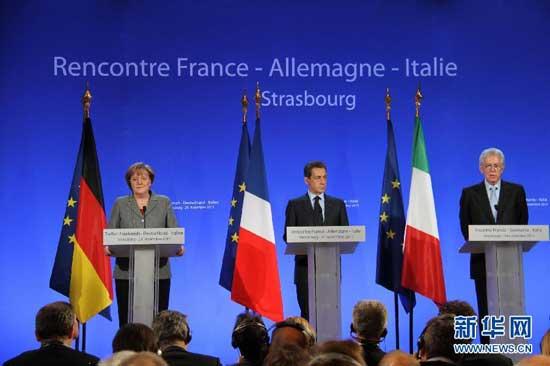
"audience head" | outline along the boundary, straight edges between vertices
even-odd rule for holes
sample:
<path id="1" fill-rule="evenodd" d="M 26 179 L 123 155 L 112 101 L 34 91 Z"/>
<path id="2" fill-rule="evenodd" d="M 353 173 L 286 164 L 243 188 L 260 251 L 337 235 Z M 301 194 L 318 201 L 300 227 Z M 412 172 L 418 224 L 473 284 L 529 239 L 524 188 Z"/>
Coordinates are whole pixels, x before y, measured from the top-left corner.
<path id="1" fill-rule="evenodd" d="M 133 351 L 121 351 L 115 353 L 110 357 L 106 359 L 100 361 L 97 366 L 120 366 L 122 362 L 131 356 L 135 355 L 137 353 Z"/>
<path id="2" fill-rule="evenodd" d="M 113 353 L 125 350 L 128 350 L 138 352 L 146 351 L 153 352 L 157 352 L 157 345 L 156 338 L 151 328 L 141 323 L 130 323 L 121 327 L 117 332 L 112 342 L 112 347 Z"/>
<path id="3" fill-rule="evenodd" d="M 251 362 L 261 363 L 267 353 L 269 345 L 269 336 L 265 324 L 260 316 L 251 312 L 245 312 L 238 315 L 233 330 L 231 343 L 233 348 L 238 348 L 242 357 Z"/>
<path id="4" fill-rule="evenodd" d="M 550 329 L 548 329 L 543 337 L 541 341 L 540 348 L 541 346 L 541 354 L 543 355 L 550 356 Z"/>
<path id="5" fill-rule="evenodd" d="M 35 319 L 35 335 L 37 340 L 42 343 L 57 341 L 70 344 L 71 341 L 78 336 L 78 325 L 75 314 L 70 304 L 66 302 L 55 302 L 43 306 L 38 312 Z"/>
<path id="6" fill-rule="evenodd" d="M 300 366 L 307 365 L 311 358 L 310 353 L 306 349 L 296 344 L 288 343 L 286 344 L 282 344 L 274 348 L 270 348 L 269 352 L 265 358 L 263 366 Z"/>
<path id="7" fill-rule="evenodd" d="M 191 331 L 187 320 L 187 316 L 180 312 L 172 310 L 165 310 L 156 315 L 153 324 L 153 329 L 159 343 L 159 347 L 163 349 L 171 345 L 177 344 L 178 346 L 185 347 L 189 344 L 192 338 Z"/>
<path id="8" fill-rule="evenodd" d="M 162 358 L 155 354 L 151 352 L 140 352 L 125 359 L 119 366 L 169 366 Z"/>
<path id="9" fill-rule="evenodd" d="M 324 353 L 314 356 L 313 359 L 309 362 L 308 366 L 364 366 L 366 363 L 359 363 L 358 361 L 351 357 L 341 353 Z"/>
<path id="10" fill-rule="evenodd" d="M 459 361 L 462 355 L 454 353 L 453 343 L 468 343 L 467 340 L 454 339 L 454 314 L 444 314 L 433 318 L 428 322 L 419 340 L 419 354 L 421 359 L 424 360 L 436 357 L 444 357 L 449 359 L 454 362 Z"/>
<path id="11" fill-rule="evenodd" d="M 475 316 L 476 314 L 472 306 L 468 302 L 459 300 L 454 300 L 446 302 L 439 307 L 439 315 L 448 314 L 453 314 L 457 316 Z"/>
<path id="12" fill-rule="evenodd" d="M 387 330 L 387 311 L 385 307 L 381 302 L 374 300 L 360 300 L 354 307 L 352 317 L 351 331 L 354 332 L 361 341 L 379 342 L 386 336 Z"/>
<path id="13" fill-rule="evenodd" d="M 550 356 L 542 355 L 535 355 L 537 356 L 533 356 L 526 358 L 522 359 L 517 365 L 518 366 L 550 366 Z"/>
<path id="14" fill-rule="evenodd" d="M 316 347 L 316 352 L 317 356 L 325 354 L 340 354 L 348 357 L 355 361 L 354 365 L 359 366 L 359 365 L 364 366 L 366 365 L 365 361 L 363 357 L 363 349 L 359 344 L 352 340 L 338 341 L 328 341 L 324 342 Z M 326 357 L 330 359 L 332 357 Z"/>
<path id="15" fill-rule="evenodd" d="M 419 366 L 420 364 L 416 358 L 411 355 L 398 350 L 396 350 L 386 354 L 382 359 L 379 364 L 379 366 Z"/>
<path id="16" fill-rule="evenodd" d="M 271 348 L 275 348 L 281 346 L 281 345 L 290 343 L 295 344 L 307 350 L 308 350 L 315 344 L 316 334 L 308 321 L 301 317 L 290 317 L 285 320 L 277 323 L 272 326 L 273 330 L 272 335 Z"/>

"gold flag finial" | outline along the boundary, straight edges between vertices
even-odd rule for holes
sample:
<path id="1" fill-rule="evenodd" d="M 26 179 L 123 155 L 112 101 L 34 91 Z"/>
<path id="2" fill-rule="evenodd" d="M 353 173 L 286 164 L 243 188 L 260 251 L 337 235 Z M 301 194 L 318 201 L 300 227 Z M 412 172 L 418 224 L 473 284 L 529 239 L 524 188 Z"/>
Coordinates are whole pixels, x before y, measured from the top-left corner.
<path id="1" fill-rule="evenodd" d="M 259 82 L 257 82 L 256 87 L 255 97 L 256 111 L 256 119 L 259 119 L 260 117 L 261 96 L 261 94 L 259 86 Z"/>
<path id="2" fill-rule="evenodd" d="M 242 118 L 242 123 L 245 124 L 247 123 L 247 118 L 248 104 L 248 100 L 246 92 L 246 88 L 243 92 L 243 95 L 241 100 L 243 117 Z"/>
<path id="3" fill-rule="evenodd" d="M 420 86 L 419 86 L 415 95 L 415 102 L 416 116 L 418 119 L 419 115 L 419 111 L 422 99 L 423 99 L 423 96 L 421 92 Z"/>
<path id="4" fill-rule="evenodd" d="M 89 87 L 89 83 L 87 80 L 86 84 L 86 88 L 83 96 L 82 99 L 83 108 L 84 118 L 90 118 L 90 109 L 92 96 Z"/>
<path id="5" fill-rule="evenodd" d="M 385 99 L 386 109 L 386 117 L 387 121 L 389 121 L 391 120 L 390 115 L 391 109 L 391 105 L 392 97 L 391 99 L 389 88 L 387 88 L 386 93 Z"/>

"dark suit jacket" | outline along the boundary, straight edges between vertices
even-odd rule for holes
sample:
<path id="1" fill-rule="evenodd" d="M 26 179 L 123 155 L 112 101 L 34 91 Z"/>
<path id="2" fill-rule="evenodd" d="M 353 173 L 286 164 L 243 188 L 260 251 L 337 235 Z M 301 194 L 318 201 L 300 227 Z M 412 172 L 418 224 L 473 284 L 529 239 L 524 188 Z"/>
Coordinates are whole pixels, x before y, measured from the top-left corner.
<path id="1" fill-rule="evenodd" d="M 148 203 L 144 218 L 133 196 L 133 195 L 118 197 L 112 209 L 108 227 L 111 229 L 122 228 L 143 228 L 144 224 L 148 228 L 172 228 L 177 227 L 177 221 L 171 206 L 171 202 L 168 197 L 152 193 Z M 129 263 L 128 258 L 117 258 L 114 277 L 120 279 L 128 279 L 127 274 Z M 170 278 L 170 269 L 167 258 L 161 258 L 160 263 L 160 278 L 165 279 Z"/>
<path id="2" fill-rule="evenodd" d="M 89 354 L 77 351 L 64 345 L 55 343 L 42 347 L 39 349 L 25 352 L 14 358 L 7 361 L 2 365 L 6 366 L 85 366 L 96 365 L 99 360 L 98 358 Z"/>
<path id="3" fill-rule="evenodd" d="M 465 354 L 461 362 L 461 366 L 513 366 L 513 361 L 509 358 L 503 355 L 497 354 Z"/>
<path id="4" fill-rule="evenodd" d="M 501 185 L 497 213 L 497 221 L 494 220 L 484 182 L 463 189 L 460 201 L 460 220 L 461 228 L 464 238 L 468 241 L 468 225 L 524 225 L 528 223 L 528 210 L 526 202 L 526 195 L 523 187 L 517 184 L 501 181 Z M 485 273 L 485 261 L 484 254 L 472 254 L 470 264 L 470 274 L 471 278 L 477 278 Z"/>
<path id="5" fill-rule="evenodd" d="M 363 355 L 366 362 L 368 366 L 378 366 L 381 360 L 385 355 L 386 353 L 379 347 L 377 343 L 371 343 L 365 342 L 361 344 L 363 351 Z"/>
<path id="6" fill-rule="evenodd" d="M 307 193 L 295 199 L 290 200 L 287 205 L 286 212 L 285 228 L 283 237 L 286 242 L 286 228 L 296 226 L 314 226 L 314 221 L 313 217 L 314 213 L 311 202 Z M 340 199 L 329 196 L 325 192 L 325 211 L 324 226 L 345 226 L 349 225 L 347 213 L 344 201 Z M 295 258 L 295 263 L 294 282 L 296 283 L 297 278 L 304 275 L 304 267 L 306 279 L 307 277 L 307 256 L 298 254 Z"/>
<path id="7" fill-rule="evenodd" d="M 189 352 L 180 347 L 174 346 L 170 346 L 163 350 L 162 355 L 163 359 L 171 366 L 220 366 L 221 364 L 219 358 L 214 357 L 200 354 L 194 353 Z"/>

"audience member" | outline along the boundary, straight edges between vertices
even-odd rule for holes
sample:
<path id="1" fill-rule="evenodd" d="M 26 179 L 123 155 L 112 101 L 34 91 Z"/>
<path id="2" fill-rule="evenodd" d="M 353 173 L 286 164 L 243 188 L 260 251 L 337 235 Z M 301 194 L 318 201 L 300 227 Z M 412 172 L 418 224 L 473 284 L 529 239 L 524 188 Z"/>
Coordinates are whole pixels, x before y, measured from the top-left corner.
<path id="1" fill-rule="evenodd" d="M 270 351 L 285 344 L 294 344 L 299 346 L 309 352 L 314 345 L 316 340 L 316 334 L 308 321 L 301 317 L 290 317 L 283 321 L 274 324 L 272 328 L 273 328 L 271 340 Z"/>
<path id="2" fill-rule="evenodd" d="M 369 366 L 377 366 L 386 353 L 379 347 L 379 343 L 384 339 L 387 333 L 387 311 L 385 307 L 381 302 L 373 300 L 360 300 L 354 307 L 352 316 L 351 333 L 354 338 L 360 343 L 363 349 L 363 355 L 366 362 Z"/>
<path id="3" fill-rule="evenodd" d="M 419 362 L 416 358 L 409 354 L 403 352 L 399 350 L 395 350 L 386 354 L 382 359 L 379 364 L 379 366 L 420 366 Z"/>
<path id="4" fill-rule="evenodd" d="M 550 329 L 548 329 L 542 339 L 540 344 L 541 352 L 542 355 L 550 356 Z"/>
<path id="5" fill-rule="evenodd" d="M 215 366 L 220 365 L 220 360 L 214 357 L 190 352 L 186 350 L 192 338 L 191 330 L 187 321 L 187 316 L 177 311 L 169 310 L 164 310 L 157 315 L 153 322 L 153 329 L 158 341 L 162 356 L 167 363 L 171 366 Z"/>
<path id="6" fill-rule="evenodd" d="M 155 335 L 150 327 L 140 323 L 129 323 L 122 326 L 117 332 L 112 342 L 112 349 L 113 353 L 125 350 L 140 352 L 146 351 L 156 353 L 158 348 Z"/>
<path id="7" fill-rule="evenodd" d="M 427 324 L 419 339 L 419 356 L 421 360 L 421 365 L 430 366 L 438 366 L 455 365 L 461 360 L 461 355 L 455 354 L 453 344 L 458 343 L 465 343 L 464 341 L 454 338 L 454 314 L 444 314 L 431 319 Z"/>
<path id="8" fill-rule="evenodd" d="M 453 301 L 448 301 L 439 307 L 439 315 L 448 314 L 453 314 L 459 316 L 476 316 L 475 310 L 473 308 L 468 302 L 459 300 L 451 300 Z"/>
<path id="9" fill-rule="evenodd" d="M 306 366 L 311 359 L 311 356 L 308 350 L 301 346 L 297 344 L 289 343 L 283 343 L 274 348 L 270 348 L 270 350 L 264 361 L 264 366 Z"/>
<path id="10" fill-rule="evenodd" d="M 240 353 L 240 357 L 238 365 L 257 366 L 261 366 L 267 354 L 269 346 L 269 338 L 267 329 L 262 319 L 259 315 L 250 312 L 246 312 L 238 315 L 233 330 L 231 344 L 233 348 L 238 348 Z"/>
<path id="11" fill-rule="evenodd" d="M 357 343 L 351 340 L 346 340 L 344 341 L 328 341 L 324 342 L 316 347 L 316 355 L 327 354 L 341 354 L 349 357 L 356 361 L 357 365 L 366 366 L 366 363 L 363 356 L 363 350 L 361 346 Z"/>
<path id="12" fill-rule="evenodd" d="M 125 359 L 119 366 L 169 366 L 164 359 L 155 354 L 151 352 L 139 352 Z"/>
<path id="13" fill-rule="evenodd" d="M 71 348 L 72 341 L 78 337 L 78 323 L 74 312 L 71 305 L 65 302 L 55 302 L 42 307 L 38 312 L 35 319 L 35 335 L 37 340 L 41 345 L 39 349 L 25 352 L 16 357 L 5 362 L 3 366 L 47 366 L 51 365 L 60 366 L 80 366 L 97 365 L 98 358 L 89 354 L 77 351 Z"/>
<path id="14" fill-rule="evenodd" d="M 359 363 L 358 361 L 351 357 L 341 353 L 324 353 L 314 356 L 313 359 L 309 362 L 308 366 L 364 366 L 364 363 Z"/>
<path id="15" fill-rule="evenodd" d="M 462 355 L 461 366 L 512 366 L 513 362 L 511 359 L 503 355 L 497 354 L 466 354 Z M 439 315 L 448 314 L 453 314 L 457 316 L 477 316 L 472 306 L 468 302 L 457 300 L 445 302 L 439 309 Z M 465 343 L 471 343 L 471 339 Z"/>
<path id="16" fill-rule="evenodd" d="M 533 356 L 526 358 L 522 359 L 517 365 L 518 366 L 550 366 L 550 356 L 540 355 L 535 355 L 537 356 Z"/>
<path id="17" fill-rule="evenodd" d="M 101 360 L 98 364 L 98 366 L 120 366 L 121 363 L 127 358 L 136 354 L 136 352 L 132 351 L 120 351 L 115 353 L 110 357 L 106 359 Z"/>

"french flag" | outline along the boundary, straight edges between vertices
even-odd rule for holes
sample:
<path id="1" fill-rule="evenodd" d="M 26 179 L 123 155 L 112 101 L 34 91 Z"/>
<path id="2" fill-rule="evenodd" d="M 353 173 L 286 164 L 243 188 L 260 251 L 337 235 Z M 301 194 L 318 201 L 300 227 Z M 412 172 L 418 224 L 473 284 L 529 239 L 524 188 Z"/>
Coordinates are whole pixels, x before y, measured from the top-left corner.
<path id="1" fill-rule="evenodd" d="M 274 321 L 283 321 L 283 311 L 281 291 L 271 207 L 269 199 L 261 136 L 260 118 L 257 118 L 254 136 L 245 183 L 246 184 L 237 249 L 231 296 L 232 300 Z"/>

